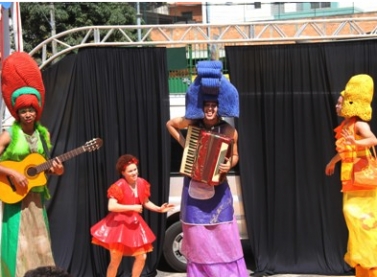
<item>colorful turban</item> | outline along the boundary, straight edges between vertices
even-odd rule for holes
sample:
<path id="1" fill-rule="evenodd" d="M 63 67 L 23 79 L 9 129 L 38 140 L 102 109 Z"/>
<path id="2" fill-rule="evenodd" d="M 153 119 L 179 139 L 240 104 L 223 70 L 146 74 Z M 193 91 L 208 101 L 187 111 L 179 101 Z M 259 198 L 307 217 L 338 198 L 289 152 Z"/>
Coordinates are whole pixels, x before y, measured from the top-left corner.
<path id="1" fill-rule="evenodd" d="M 363 74 L 352 76 L 346 85 L 345 89 L 340 93 L 343 97 L 343 101 L 342 108 L 340 112 L 341 116 L 346 117 L 351 117 L 356 116 L 360 117 L 363 121 L 370 121 L 372 116 L 372 109 L 371 104 L 373 97 L 374 90 L 374 86 L 373 79 L 369 75 Z"/>
<path id="2" fill-rule="evenodd" d="M 40 118 L 43 110 L 45 91 L 41 72 L 36 62 L 25 52 L 14 52 L 4 60 L 1 76 L 2 94 L 5 103 L 8 109 L 14 118 L 19 122 L 19 117 L 17 111 L 21 108 L 31 106 L 36 110 L 36 120 L 38 121 Z"/>
<path id="3" fill-rule="evenodd" d="M 199 119 L 204 118 L 203 106 L 205 101 L 214 101 L 218 102 L 218 115 L 222 117 L 239 117 L 239 105 L 238 92 L 237 90 L 222 73 L 222 65 L 221 61 L 200 61 L 197 65 L 197 76 L 194 81 L 189 87 L 186 93 L 186 110 L 185 117 L 188 119 Z"/>

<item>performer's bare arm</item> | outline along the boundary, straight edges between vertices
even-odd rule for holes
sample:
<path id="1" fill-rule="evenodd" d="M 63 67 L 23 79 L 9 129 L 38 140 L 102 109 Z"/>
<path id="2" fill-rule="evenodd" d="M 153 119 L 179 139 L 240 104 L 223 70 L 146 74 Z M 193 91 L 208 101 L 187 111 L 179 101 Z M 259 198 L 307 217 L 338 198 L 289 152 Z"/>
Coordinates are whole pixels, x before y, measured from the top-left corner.
<path id="1" fill-rule="evenodd" d="M 136 204 L 130 205 L 132 204 L 126 205 L 128 204 L 123 204 L 119 203 L 117 199 L 113 198 L 110 198 L 108 201 L 108 210 L 111 212 L 124 212 L 133 211 L 139 213 L 141 213 L 143 210 L 143 206 L 140 204 Z"/>
<path id="2" fill-rule="evenodd" d="M 148 199 L 146 199 L 145 203 L 142 205 L 145 207 L 149 210 L 156 212 L 163 213 L 165 213 L 173 209 L 176 206 L 173 204 L 165 203 L 160 206 L 158 206 Z"/>
<path id="3" fill-rule="evenodd" d="M 238 133 L 236 129 L 234 129 L 233 136 L 234 143 L 232 147 L 232 156 L 228 158 L 226 158 L 226 162 L 219 165 L 219 169 L 221 173 L 225 173 L 229 172 L 231 168 L 232 168 L 237 164 L 239 160 L 238 149 Z"/>
<path id="4" fill-rule="evenodd" d="M 363 121 L 357 121 L 355 124 L 355 129 L 357 134 L 363 138 L 356 140 L 355 136 L 352 133 L 345 129 L 342 130 L 342 134 L 345 139 L 346 143 L 353 145 L 369 147 L 373 146 L 377 144 L 377 139 L 373 132 L 372 132 L 368 123 Z"/>
<path id="5" fill-rule="evenodd" d="M 336 163 L 340 161 L 341 159 L 340 155 L 338 154 L 340 153 L 338 153 L 333 156 L 333 157 L 326 166 L 325 170 L 325 174 L 329 176 L 332 175 L 333 175 L 334 171 L 335 171 L 335 167 Z"/>
<path id="6" fill-rule="evenodd" d="M 26 177 L 22 174 L 15 170 L 2 165 L 0 165 L 0 174 L 9 176 L 15 183 L 21 187 L 26 187 L 28 183 L 28 181 Z M 0 138 L 0 155 L 2 155 L 4 151 L 11 141 L 11 139 L 10 135 L 8 131 L 5 131 L 1 133 Z"/>
<path id="7" fill-rule="evenodd" d="M 0 135 L 0 156 L 4 151 L 6 147 L 7 147 L 11 140 L 11 139 L 10 135 L 8 131 L 3 131 Z"/>
<path id="8" fill-rule="evenodd" d="M 232 157 L 232 161 L 231 168 L 235 166 L 238 162 L 239 161 L 238 148 L 238 134 L 237 130 L 235 130 L 233 138 L 234 140 L 233 152 Z"/>
<path id="9" fill-rule="evenodd" d="M 193 120 L 190 120 L 183 117 L 175 117 L 177 118 L 170 119 L 166 124 L 166 126 L 169 132 L 174 139 L 178 141 L 181 146 L 184 147 L 185 143 L 185 139 L 180 130 L 186 128 L 193 123 Z"/>

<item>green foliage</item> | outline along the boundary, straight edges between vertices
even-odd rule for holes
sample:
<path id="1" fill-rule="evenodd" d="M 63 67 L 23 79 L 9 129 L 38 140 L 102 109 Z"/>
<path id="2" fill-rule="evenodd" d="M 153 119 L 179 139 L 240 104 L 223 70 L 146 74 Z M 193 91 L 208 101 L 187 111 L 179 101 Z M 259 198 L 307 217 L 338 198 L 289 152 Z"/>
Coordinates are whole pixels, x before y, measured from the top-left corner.
<path id="1" fill-rule="evenodd" d="M 56 34 L 75 28 L 88 26 L 111 25 L 136 25 L 136 11 L 134 3 L 122 2 L 54 2 L 20 2 L 21 12 L 21 17 L 23 29 L 24 51 L 29 52 L 45 40 L 51 37 L 54 25 Z M 82 39 L 82 34 L 74 33 L 72 35 L 64 37 L 64 42 L 71 45 L 75 45 L 80 43 Z M 111 41 L 121 41 L 123 35 L 119 32 L 114 32 L 111 36 Z M 134 32 L 126 32 L 128 36 L 134 39 L 137 35 L 135 30 Z M 53 12 L 55 20 L 52 22 L 51 12 Z M 51 54 L 51 49 L 47 49 Z"/>

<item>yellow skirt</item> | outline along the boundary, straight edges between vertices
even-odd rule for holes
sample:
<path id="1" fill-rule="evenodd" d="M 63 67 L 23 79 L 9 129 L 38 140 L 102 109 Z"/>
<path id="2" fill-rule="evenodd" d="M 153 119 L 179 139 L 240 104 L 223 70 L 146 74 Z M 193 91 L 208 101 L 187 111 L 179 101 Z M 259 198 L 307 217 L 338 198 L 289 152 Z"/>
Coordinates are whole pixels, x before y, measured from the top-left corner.
<path id="1" fill-rule="evenodd" d="M 349 233 L 347 249 L 344 259 L 351 267 L 361 267 L 365 269 L 377 269 L 377 190 L 369 190 L 367 191 L 348 191 L 343 193 L 343 212 Z"/>

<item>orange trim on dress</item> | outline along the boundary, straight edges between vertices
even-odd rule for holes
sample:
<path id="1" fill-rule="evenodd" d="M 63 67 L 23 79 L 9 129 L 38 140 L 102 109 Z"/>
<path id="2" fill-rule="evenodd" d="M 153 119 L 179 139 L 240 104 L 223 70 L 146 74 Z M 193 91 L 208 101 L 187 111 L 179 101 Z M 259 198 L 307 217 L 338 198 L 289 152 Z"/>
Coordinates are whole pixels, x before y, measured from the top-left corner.
<path id="1" fill-rule="evenodd" d="M 335 143 L 336 147 L 336 151 L 338 152 L 341 159 L 341 173 L 342 191 L 370 190 L 375 189 L 362 185 L 364 184 L 355 184 L 354 179 L 353 181 L 354 165 L 355 163 L 359 163 L 365 166 L 369 163 L 367 157 L 371 155 L 369 149 L 363 146 L 359 146 L 346 144 L 345 140 L 341 133 L 344 128 L 350 133 L 354 134 L 356 140 L 360 139 L 362 138 L 355 133 L 355 124 L 357 120 L 357 117 L 353 117 L 348 120 L 344 120 L 338 127 L 334 129 L 335 133 L 336 142 Z"/>

